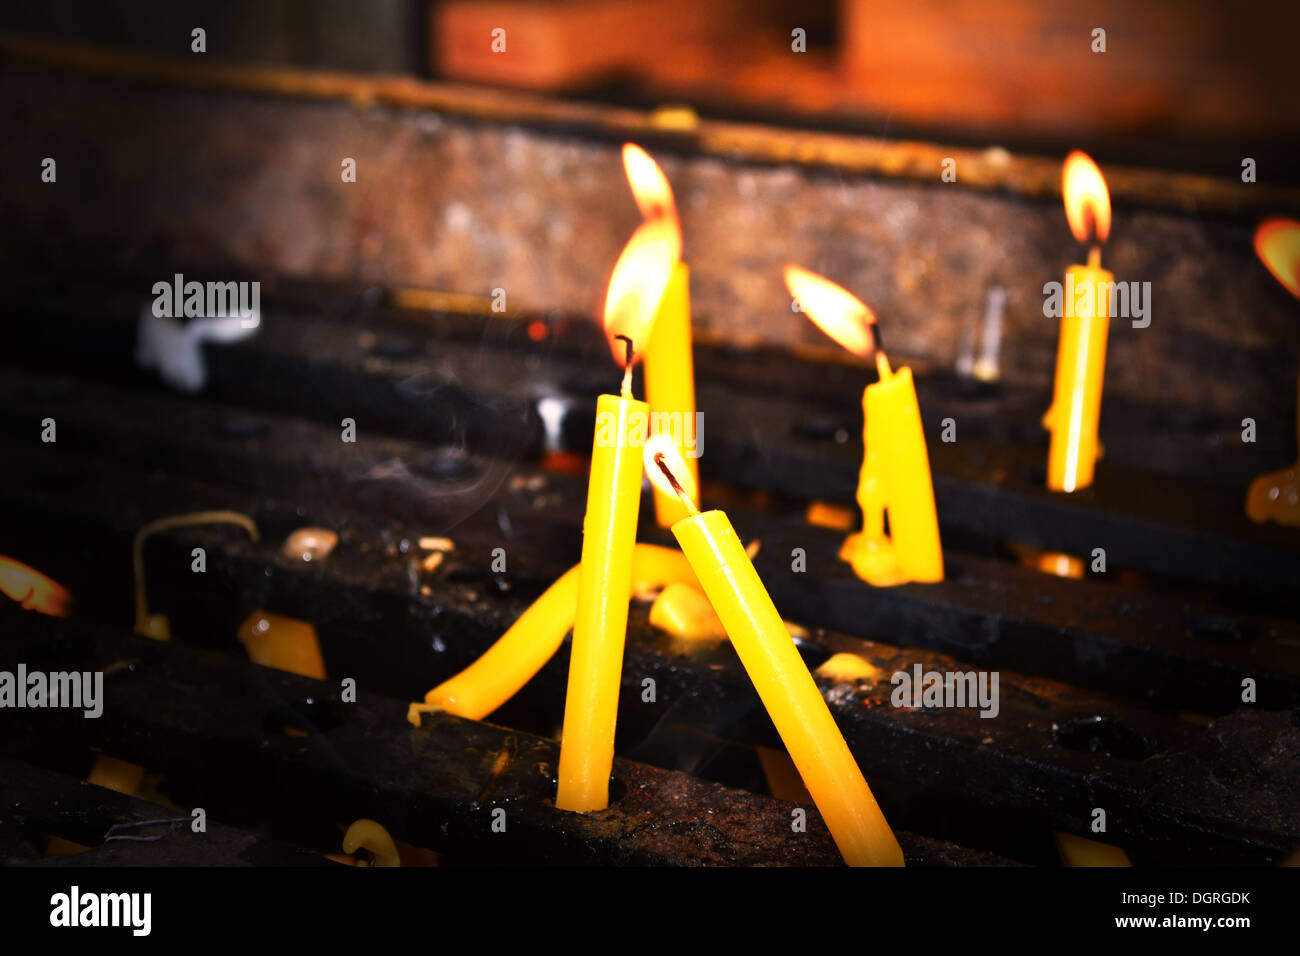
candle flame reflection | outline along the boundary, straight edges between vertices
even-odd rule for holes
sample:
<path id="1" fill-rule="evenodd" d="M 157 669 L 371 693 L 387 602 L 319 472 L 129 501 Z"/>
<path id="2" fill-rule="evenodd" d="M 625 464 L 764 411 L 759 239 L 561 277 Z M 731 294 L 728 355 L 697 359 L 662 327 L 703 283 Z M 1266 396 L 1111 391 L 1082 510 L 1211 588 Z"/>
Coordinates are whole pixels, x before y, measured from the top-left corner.
<path id="1" fill-rule="evenodd" d="M 643 460 L 646 473 L 653 485 L 663 493 L 680 497 L 692 512 L 697 513 L 698 492 L 689 470 L 672 436 L 667 434 L 657 434 L 648 439 L 643 449 Z"/>
<path id="2" fill-rule="evenodd" d="M 648 221 L 662 221 L 666 227 L 666 236 L 673 245 L 672 262 L 680 261 L 682 240 L 680 225 L 671 186 L 658 164 L 640 147 L 632 143 L 626 143 L 623 147 L 623 160 L 626 175 L 635 200 L 644 219 Z"/>
<path id="3" fill-rule="evenodd" d="M 662 219 L 645 223 L 635 231 L 617 260 L 611 278 L 604 305 L 604 323 L 612 354 L 621 367 L 626 367 L 626 346 L 614 336 L 623 335 L 638 345 L 647 341 L 649 331 L 675 262 L 671 237 L 671 225 Z"/>
<path id="4" fill-rule="evenodd" d="M 72 600 L 71 593 L 65 588 L 45 575 L 25 564 L 7 556 L 0 555 L 0 591 L 13 600 L 19 602 L 24 609 L 37 611 L 48 615 L 64 617 L 68 616 Z"/>
<path id="5" fill-rule="evenodd" d="M 1260 224 L 1254 236 L 1254 248 L 1260 259 L 1276 279 L 1293 295 L 1300 298 L 1300 222 L 1275 217 Z"/>
<path id="6" fill-rule="evenodd" d="M 1107 240 L 1111 222 L 1111 207 L 1109 193 L 1103 175 L 1093 160 L 1081 151 L 1075 150 L 1069 154 L 1063 166 L 1062 185 L 1065 208 L 1071 231 L 1079 242 L 1094 241 L 1102 244 Z"/>
<path id="7" fill-rule="evenodd" d="M 790 293 L 801 309 L 820 329 L 842 347 L 859 356 L 870 355 L 875 346 L 875 338 L 871 329 L 876 319 L 870 309 L 854 295 L 831 281 L 799 266 L 789 265 L 784 270 L 785 282 Z"/>

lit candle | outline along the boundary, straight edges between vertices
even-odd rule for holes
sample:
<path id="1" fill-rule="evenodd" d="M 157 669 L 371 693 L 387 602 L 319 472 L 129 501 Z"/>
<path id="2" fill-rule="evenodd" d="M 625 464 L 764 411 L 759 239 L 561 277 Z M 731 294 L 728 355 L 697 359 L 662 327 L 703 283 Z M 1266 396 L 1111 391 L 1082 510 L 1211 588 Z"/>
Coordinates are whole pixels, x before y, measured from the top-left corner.
<path id="1" fill-rule="evenodd" d="M 638 146 L 628 143 L 622 148 L 625 171 L 639 209 L 646 221 L 664 223 L 666 236 L 674 245 L 672 271 L 655 315 L 652 331 L 644 349 L 643 362 L 646 396 L 652 415 L 652 434 L 670 434 L 683 452 L 687 470 L 693 482 L 698 484 L 697 456 L 685 455 L 697 447 L 689 281 L 689 269 L 681 259 L 681 231 L 671 187 L 657 163 Z M 654 497 L 657 523 L 666 528 L 686 515 L 678 498 L 656 489 Z"/>
<path id="2" fill-rule="evenodd" d="M 864 458 L 856 497 L 864 516 L 864 531 L 848 536 L 839 556 L 850 563 L 860 578 L 876 586 L 890 586 L 908 582 L 934 582 L 943 580 L 943 557 L 926 445 L 911 368 L 892 369 L 883 350 L 873 313 L 858 298 L 829 280 L 794 265 L 785 269 L 786 285 L 803 312 L 823 331 L 843 347 L 857 355 L 875 355 L 879 381 L 866 387 L 863 396 L 864 428 Z M 885 513 L 889 518 L 889 534 L 885 533 Z"/>
<path id="3" fill-rule="evenodd" d="M 717 510 L 700 513 L 682 483 L 686 473 L 674 444 L 662 435 L 647 441 L 644 453 L 646 471 L 655 485 L 679 496 L 689 515 L 673 525 L 671 529 L 704 590 L 844 859 L 851 865 L 903 865 L 903 854 L 814 681 L 726 514 Z"/>
<path id="4" fill-rule="evenodd" d="M 617 359 L 625 366 L 621 394 L 599 396 L 591 467 L 559 765 L 556 804 L 558 809 L 582 812 L 601 810 L 608 806 L 608 787 L 613 757 L 616 716 L 631 585 L 632 558 L 639 515 L 641 480 L 640 450 L 646 442 L 650 408 L 630 395 L 635 342 L 644 341 L 671 269 L 674 254 L 663 223 L 658 221 L 640 226 L 616 263 L 605 302 L 605 322 Z"/>
<path id="5" fill-rule="evenodd" d="M 1246 509 L 1251 520 L 1258 522 L 1273 520 L 1280 524 L 1300 527 L 1300 461 L 1286 469 L 1261 475 L 1252 482 L 1247 496 Z M 1293 295 L 1300 298 L 1300 222 L 1284 219 L 1271 219 L 1261 224 L 1256 232 L 1254 242 L 1256 253 L 1275 278 Z M 1300 448 L 1300 412 L 1297 418 L 1297 441 Z M 1300 409 L 1300 385 L 1297 386 L 1297 402 Z"/>
<path id="6" fill-rule="evenodd" d="M 1042 422 L 1051 432 L 1047 477 L 1049 489 L 1070 492 L 1089 486 L 1093 481 L 1095 462 L 1099 455 L 1098 430 L 1104 374 L 1112 274 L 1100 267 L 1100 246 L 1108 238 L 1111 216 L 1109 194 L 1100 170 L 1087 155 L 1075 150 L 1066 159 L 1063 171 L 1063 195 L 1070 228 L 1079 242 L 1093 241 L 1087 265 L 1073 265 L 1066 271 L 1053 401 Z"/>

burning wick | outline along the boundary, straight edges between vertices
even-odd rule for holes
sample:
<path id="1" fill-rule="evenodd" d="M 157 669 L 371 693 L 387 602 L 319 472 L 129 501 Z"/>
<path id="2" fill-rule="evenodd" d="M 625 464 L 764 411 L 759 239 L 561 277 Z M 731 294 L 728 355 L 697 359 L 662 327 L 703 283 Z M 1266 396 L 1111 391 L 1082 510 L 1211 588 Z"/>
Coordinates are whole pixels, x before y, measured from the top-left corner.
<path id="1" fill-rule="evenodd" d="M 666 455 L 662 452 L 656 452 L 653 457 L 654 463 L 664 475 L 674 492 L 679 498 L 692 516 L 698 515 L 700 513 L 698 508 L 673 474 L 667 461 Z"/>
<path id="2" fill-rule="evenodd" d="M 626 335 L 618 334 L 613 337 L 625 343 L 625 363 L 620 395 L 624 397 L 631 397 L 632 372 L 635 352 L 632 339 Z"/>
<path id="3" fill-rule="evenodd" d="M 877 369 L 880 380 L 885 381 L 892 377 L 892 370 L 883 346 L 883 340 L 878 323 L 872 322 L 870 326 L 876 360 Z"/>

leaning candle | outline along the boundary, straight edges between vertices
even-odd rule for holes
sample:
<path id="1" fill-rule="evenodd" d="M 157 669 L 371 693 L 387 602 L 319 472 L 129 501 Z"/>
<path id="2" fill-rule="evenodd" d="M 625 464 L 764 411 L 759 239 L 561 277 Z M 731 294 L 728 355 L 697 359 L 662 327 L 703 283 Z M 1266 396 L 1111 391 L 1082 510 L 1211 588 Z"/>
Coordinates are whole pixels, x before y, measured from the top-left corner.
<path id="1" fill-rule="evenodd" d="M 1251 520 L 1258 522 L 1272 520 L 1280 524 L 1300 527 L 1300 461 L 1285 469 L 1260 475 L 1250 484 L 1246 504 L 1246 511 Z M 1300 221 L 1276 218 L 1262 222 L 1255 233 L 1254 244 L 1257 255 L 1272 274 L 1291 294 L 1300 299 Z M 1300 446 L 1300 411 L 1297 415 L 1297 441 Z M 1300 409 L 1300 386 L 1297 387 L 1297 402 Z"/>
<path id="2" fill-rule="evenodd" d="M 407 720 L 419 727 L 421 713 L 443 711 L 468 719 L 481 720 L 501 706 L 523 687 L 556 654 L 575 619 L 581 565 L 575 565 L 552 584 L 481 657 L 468 667 L 429 691 L 421 704 L 410 704 Z M 631 584 L 633 591 L 677 584 L 693 585 L 696 579 L 684 557 L 674 549 L 637 542 L 633 550 Z"/>
<path id="3" fill-rule="evenodd" d="M 1062 309 L 1053 401 L 1042 422 L 1051 432 L 1047 477 L 1049 489 L 1070 492 L 1092 485 L 1095 463 L 1099 455 L 1098 429 L 1105 364 L 1112 274 L 1100 267 L 1100 245 L 1107 240 L 1111 216 L 1109 194 L 1100 170 L 1086 154 L 1076 151 L 1068 156 L 1063 168 L 1063 194 L 1070 227 L 1078 242 L 1094 241 L 1087 264 L 1068 268 L 1062 298 Z"/>
<path id="4" fill-rule="evenodd" d="M 859 578 L 879 587 L 911 582 L 935 582 L 943 579 L 943 558 L 927 450 L 911 369 L 892 370 L 880 343 L 878 330 L 871 310 L 848 291 L 826 279 L 794 265 L 785 269 L 786 286 L 805 314 L 837 343 L 857 355 L 875 354 L 879 381 L 866 387 L 863 394 L 864 458 L 856 497 L 864 515 L 864 530 L 847 538 L 839 556 L 851 564 Z M 889 535 L 885 533 L 885 513 L 889 519 Z"/>
<path id="5" fill-rule="evenodd" d="M 670 529 L 696 574 L 844 859 L 851 865 L 903 865 L 903 854 L 813 679 L 725 513 L 715 510 L 701 514 L 675 475 L 685 473 L 673 442 L 660 435 L 647 442 L 644 454 L 646 471 L 653 483 L 678 495 L 689 514 Z"/>
<path id="6" fill-rule="evenodd" d="M 687 471 L 692 481 L 698 485 L 697 453 L 699 442 L 696 425 L 689 282 L 689 269 L 681 259 L 681 231 L 671 187 L 657 163 L 638 146 L 628 143 L 622 147 L 625 171 L 639 209 L 647 222 L 663 222 L 667 238 L 674 244 L 672 271 L 660 301 L 643 357 L 646 399 L 652 413 L 651 434 L 670 434 L 684 454 Z M 666 528 L 686 514 L 678 498 L 656 488 L 654 496 L 657 523 Z"/>
<path id="7" fill-rule="evenodd" d="M 558 770 L 557 809 L 582 812 L 605 809 L 607 803 L 631 582 L 631 565 L 639 515 L 641 481 L 640 452 L 648 435 L 649 407 L 630 395 L 635 342 L 644 340 L 668 278 L 673 252 L 660 224 L 647 223 L 639 229 L 616 263 L 605 302 L 605 322 L 625 371 L 620 396 L 602 395 L 598 400 L 573 636 Z"/>

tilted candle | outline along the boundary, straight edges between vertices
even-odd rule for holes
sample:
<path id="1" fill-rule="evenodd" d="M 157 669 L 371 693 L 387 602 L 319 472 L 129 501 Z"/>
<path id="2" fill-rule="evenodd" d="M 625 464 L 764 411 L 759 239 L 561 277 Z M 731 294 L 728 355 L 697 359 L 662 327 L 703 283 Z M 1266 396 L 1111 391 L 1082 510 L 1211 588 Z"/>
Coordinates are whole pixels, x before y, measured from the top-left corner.
<path id="1" fill-rule="evenodd" d="M 943 580 L 943 558 L 926 444 L 911 369 L 892 370 L 880 344 L 874 317 L 868 307 L 845 289 L 798 266 L 788 266 L 785 271 L 786 285 L 804 313 L 836 342 L 857 355 L 875 354 L 879 381 L 866 387 L 863 396 L 864 430 L 864 458 L 856 497 L 864 515 L 864 530 L 847 538 L 839 556 L 852 565 L 857 576 L 878 587 L 910 582 L 933 582 Z M 884 517 L 888 512 L 889 534 L 885 534 Z"/>
<path id="2" fill-rule="evenodd" d="M 640 452 L 647 438 L 649 406 L 631 397 L 631 378 L 635 341 L 644 341 L 671 269 L 672 248 L 661 223 L 647 223 L 638 230 L 615 266 L 605 304 L 606 327 L 624 348 L 614 354 L 625 364 L 621 395 L 601 395 L 598 400 L 573 636 L 558 773 L 557 809 L 584 812 L 606 808 L 631 584 L 631 565 L 639 514 L 641 477 Z"/>
<path id="3" fill-rule="evenodd" d="M 715 510 L 700 514 L 688 497 L 679 493 L 689 514 L 671 528 L 718 616 L 845 861 L 852 865 L 903 865 L 903 855 L 831 713 L 725 513 Z M 676 493 L 674 471 L 682 468 L 674 443 L 659 435 L 645 445 L 645 467 L 653 483 Z"/>
<path id="4" fill-rule="evenodd" d="M 1300 527 L 1300 461 L 1285 469 L 1261 475 L 1252 482 L 1247 495 L 1246 510 L 1251 520 L 1258 522 L 1272 520 L 1280 524 Z M 1300 299 L 1300 222 L 1286 219 L 1272 219 L 1260 224 L 1256 232 L 1254 242 L 1256 253 L 1275 278 L 1293 295 Z M 1300 446 L 1300 410 L 1296 420 L 1298 446 Z M 1300 384 L 1297 385 L 1297 402 L 1300 409 Z"/>
<path id="5" fill-rule="evenodd" d="M 674 243 L 674 259 L 672 271 L 656 312 L 651 333 L 643 351 L 646 399 L 652 413 L 651 434 L 670 434 L 683 452 L 687 470 L 692 481 L 698 486 L 696 410 L 695 402 L 689 280 L 689 269 L 681 259 L 681 231 L 671 187 L 657 163 L 637 145 L 627 143 L 623 149 L 625 171 L 639 209 L 648 222 L 663 222 L 668 240 Z M 656 520 L 661 527 L 667 527 L 686 514 L 678 498 L 655 489 Z"/>
<path id="6" fill-rule="evenodd" d="M 558 650 L 575 621 L 580 565 L 575 565 L 551 585 L 482 656 L 467 668 L 437 686 L 426 694 L 423 704 L 411 704 L 407 720 L 419 727 L 421 712 L 444 711 L 467 719 L 481 720 L 501 706 L 524 686 Z M 684 557 L 677 550 L 638 542 L 633 549 L 631 583 L 633 590 L 664 587 L 673 584 L 693 585 L 696 579 Z"/>
<path id="7" fill-rule="evenodd" d="M 1099 455 L 1098 429 L 1103 385 L 1113 275 L 1100 267 L 1100 246 L 1108 236 L 1111 215 L 1108 190 L 1099 168 L 1085 154 L 1075 151 L 1068 156 L 1063 169 L 1063 192 L 1071 231 L 1080 242 L 1095 240 L 1087 265 L 1073 265 L 1068 269 L 1062 299 L 1062 309 L 1053 401 L 1042 422 L 1051 433 L 1046 485 L 1053 490 L 1070 492 L 1092 485 L 1095 462 Z"/>

